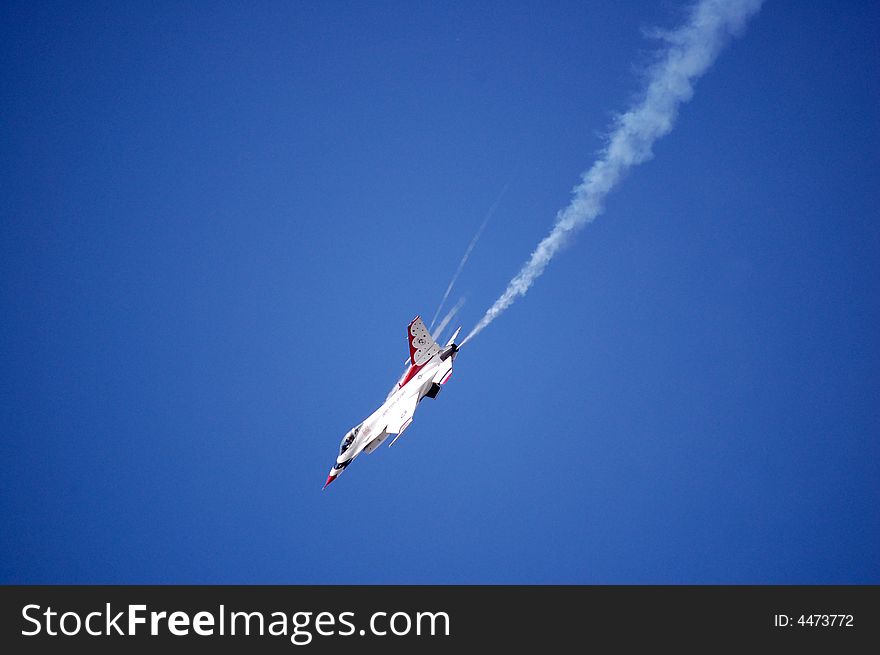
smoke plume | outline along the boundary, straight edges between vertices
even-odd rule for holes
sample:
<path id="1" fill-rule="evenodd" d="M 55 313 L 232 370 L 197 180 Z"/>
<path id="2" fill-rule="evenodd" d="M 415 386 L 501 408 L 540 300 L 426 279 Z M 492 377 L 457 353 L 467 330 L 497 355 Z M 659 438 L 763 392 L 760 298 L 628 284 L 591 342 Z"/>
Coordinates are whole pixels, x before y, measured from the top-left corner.
<path id="1" fill-rule="evenodd" d="M 492 205 L 487 212 L 481 224 L 469 244 L 458 266 L 451 279 L 429 326 L 429 331 L 433 326 L 463 269 L 472 251 L 479 240 L 489 221 L 493 215 L 504 196 L 510 184 L 509 181 L 504 187 Z"/>
<path id="2" fill-rule="evenodd" d="M 652 158 L 652 145 L 672 129 L 680 105 L 692 98 L 694 82 L 708 70 L 728 40 L 742 31 L 748 19 L 759 10 L 763 0 L 702 0 L 691 8 L 688 19 L 683 25 L 669 32 L 657 32 L 666 43 L 655 63 L 648 71 L 646 86 L 638 102 L 615 120 L 600 158 L 583 174 L 581 183 L 574 188 L 571 203 L 558 213 L 552 230 L 538 245 L 527 262 L 509 283 L 506 289 L 464 340 L 462 345 L 478 334 L 530 288 L 562 246 L 581 228 L 595 219 L 602 211 L 605 198 L 631 168 Z"/>

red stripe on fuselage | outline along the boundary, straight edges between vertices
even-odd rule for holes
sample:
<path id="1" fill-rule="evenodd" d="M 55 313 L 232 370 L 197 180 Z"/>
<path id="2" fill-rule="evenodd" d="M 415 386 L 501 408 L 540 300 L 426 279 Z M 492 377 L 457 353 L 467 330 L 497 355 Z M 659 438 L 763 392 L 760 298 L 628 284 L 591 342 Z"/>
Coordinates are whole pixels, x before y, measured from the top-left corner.
<path id="1" fill-rule="evenodd" d="M 399 384 L 399 388 L 401 388 L 414 378 L 417 373 L 425 366 L 432 361 L 434 357 L 433 356 L 427 361 L 421 365 L 412 364 L 402 381 Z"/>
<path id="2" fill-rule="evenodd" d="M 401 388 L 407 384 L 418 372 L 424 366 L 411 365 L 404 378 L 399 384 L 399 388 Z"/>

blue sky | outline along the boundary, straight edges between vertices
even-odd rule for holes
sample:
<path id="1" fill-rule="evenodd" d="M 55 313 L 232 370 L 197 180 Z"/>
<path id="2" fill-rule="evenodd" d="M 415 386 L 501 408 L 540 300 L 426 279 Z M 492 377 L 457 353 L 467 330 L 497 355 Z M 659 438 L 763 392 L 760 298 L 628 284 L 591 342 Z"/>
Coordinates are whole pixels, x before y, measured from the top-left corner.
<path id="1" fill-rule="evenodd" d="M 378 3 L 4 4 L 0 12 L 0 199 L 0 444 L 0 583 L 880 583 L 880 173 L 879 7 L 876 2 L 814 3 L 769 1 L 699 83 L 671 132 L 608 198 L 605 213 L 554 260 L 532 290 L 464 349 L 439 399 L 423 403 L 402 440 L 356 461 L 330 489 L 320 491 L 342 435 L 376 408 L 403 368 L 406 323 L 417 313 L 430 318 L 472 234 L 506 183 L 510 186 L 453 293 L 467 297 L 460 321 L 471 328 L 521 266 L 598 153 L 614 114 L 630 106 L 655 47 L 644 31 L 679 24 L 683 5 L 674 2 Z"/>

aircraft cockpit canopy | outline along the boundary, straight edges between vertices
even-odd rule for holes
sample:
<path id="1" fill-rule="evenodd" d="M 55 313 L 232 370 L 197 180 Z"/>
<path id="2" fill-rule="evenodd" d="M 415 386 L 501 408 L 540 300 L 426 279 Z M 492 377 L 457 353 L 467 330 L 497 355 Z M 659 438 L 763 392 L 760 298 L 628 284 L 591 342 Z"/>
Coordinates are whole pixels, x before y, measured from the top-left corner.
<path id="1" fill-rule="evenodd" d="M 348 433 L 344 437 L 340 445 L 340 455 L 346 452 L 350 446 L 351 446 L 360 430 L 362 424 L 354 428 Z"/>

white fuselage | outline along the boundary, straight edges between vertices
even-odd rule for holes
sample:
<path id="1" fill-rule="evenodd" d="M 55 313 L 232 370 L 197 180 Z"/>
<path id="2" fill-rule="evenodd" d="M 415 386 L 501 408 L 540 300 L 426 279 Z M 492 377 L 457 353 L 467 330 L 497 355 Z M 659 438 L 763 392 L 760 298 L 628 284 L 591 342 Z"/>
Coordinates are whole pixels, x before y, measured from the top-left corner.
<path id="1" fill-rule="evenodd" d="M 363 451 L 370 453 L 374 450 L 391 434 L 400 434 L 405 430 L 412 418 L 409 409 L 417 405 L 434 384 L 440 384 L 452 368 L 452 356 L 441 362 L 439 353 L 421 367 L 409 366 L 382 405 L 363 421 L 360 431 L 351 448 L 337 458 L 337 464 L 353 459 Z M 391 425 L 393 432 L 385 429 Z M 399 428 L 399 432 L 393 429 L 395 425 Z M 419 369 L 411 373 L 413 368 Z"/>
<path id="2" fill-rule="evenodd" d="M 410 350 L 409 366 L 387 396 L 383 404 L 361 423 L 346 433 L 339 448 L 339 453 L 325 483 L 325 487 L 341 474 L 354 459 L 363 452 L 372 453 L 389 435 L 396 435 L 395 440 L 405 431 L 410 424 L 418 404 L 426 395 L 435 398 L 452 373 L 453 362 L 459 347 L 454 343 L 458 330 L 453 335 L 445 347 L 441 348 L 433 339 L 420 317 L 416 316 L 408 327 L 407 332 Z"/>

